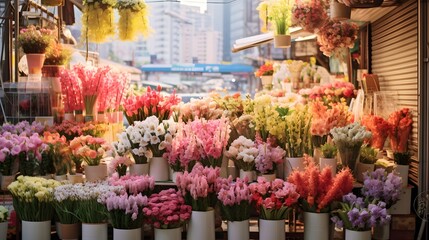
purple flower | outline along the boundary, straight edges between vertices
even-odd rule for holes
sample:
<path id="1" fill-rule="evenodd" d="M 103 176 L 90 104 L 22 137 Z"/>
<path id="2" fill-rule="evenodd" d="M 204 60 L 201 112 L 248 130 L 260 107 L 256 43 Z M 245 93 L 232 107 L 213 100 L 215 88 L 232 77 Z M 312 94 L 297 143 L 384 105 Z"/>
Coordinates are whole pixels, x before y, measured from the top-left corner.
<path id="1" fill-rule="evenodd" d="M 377 200 L 385 202 L 388 208 L 398 201 L 400 193 L 402 183 L 402 179 L 393 173 L 386 174 L 384 169 L 380 168 L 371 173 L 366 173 L 364 177 L 364 185 L 362 189 L 362 192 L 365 197 L 369 198 L 370 201 Z"/>
<path id="2" fill-rule="evenodd" d="M 337 228 L 343 228 L 343 221 L 337 216 L 335 216 L 331 218 L 331 221 L 335 224 Z"/>

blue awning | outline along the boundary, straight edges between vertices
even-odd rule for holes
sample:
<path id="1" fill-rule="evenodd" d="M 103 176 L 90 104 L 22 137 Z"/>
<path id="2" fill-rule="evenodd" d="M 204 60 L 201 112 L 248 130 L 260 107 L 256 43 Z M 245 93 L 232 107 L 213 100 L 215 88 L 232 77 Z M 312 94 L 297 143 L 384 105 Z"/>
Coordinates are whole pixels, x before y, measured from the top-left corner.
<path id="1" fill-rule="evenodd" d="M 143 65 L 140 69 L 145 72 L 188 72 L 211 73 L 250 73 L 254 71 L 253 67 L 249 65 L 239 64 L 175 64 L 171 65 L 165 64 L 146 64 L 148 65 Z"/>

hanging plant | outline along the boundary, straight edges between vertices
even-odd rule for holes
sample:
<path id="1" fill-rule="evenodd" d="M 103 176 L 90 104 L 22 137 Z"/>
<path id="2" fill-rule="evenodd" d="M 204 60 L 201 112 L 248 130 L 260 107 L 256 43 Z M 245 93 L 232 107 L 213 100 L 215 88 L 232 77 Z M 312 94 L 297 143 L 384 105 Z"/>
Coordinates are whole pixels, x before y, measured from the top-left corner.
<path id="1" fill-rule="evenodd" d="M 63 0 L 41 0 L 41 4 L 45 6 L 59 6 L 63 5 Z"/>
<path id="2" fill-rule="evenodd" d="M 149 23 L 148 14 L 148 8 L 144 0 L 118 0 L 116 7 L 117 6 L 120 17 L 118 25 L 119 29 L 119 36 L 120 40 L 127 41 L 131 41 L 135 40 L 138 35 L 142 34 L 145 38 L 150 34 L 151 30 Z"/>
<path id="3" fill-rule="evenodd" d="M 87 41 L 92 42 L 99 43 L 106 42 L 107 38 L 114 35 L 114 15 L 113 8 L 116 4 L 117 0 L 84 0 L 83 12 L 82 19 L 83 26 L 82 31 L 82 35 Z"/>
<path id="4" fill-rule="evenodd" d="M 323 25 L 328 18 L 329 18 L 327 13 L 328 5 L 325 0 L 297 0 L 292 10 L 292 21 L 293 25 L 301 26 L 304 30 L 311 32 L 317 32 Z"/>
<path id="5" fill-rule="evenodd" d="M 320 48 L 324 55 L 328 56 L 337 55 L 337 53 L 341 53 L 343 49 L 349 48 L 353 48 L 358 34 L 359 28 L 356 24 L 347 22 L 343 22 L 334 20 L 330 20 L 321 28 L 317 38 Z"/>

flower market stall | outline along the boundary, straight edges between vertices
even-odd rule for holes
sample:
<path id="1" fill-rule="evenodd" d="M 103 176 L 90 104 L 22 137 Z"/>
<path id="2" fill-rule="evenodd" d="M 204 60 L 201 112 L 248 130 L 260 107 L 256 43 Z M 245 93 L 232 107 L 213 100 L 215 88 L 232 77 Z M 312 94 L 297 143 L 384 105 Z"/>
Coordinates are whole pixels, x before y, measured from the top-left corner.
<path id="1" fill-rule="evenodd" d="M 66 65 L 71 53 L 54 31 L 30 25 L 21 29 L 17 41 L 28 62 L 26 83 L 33 88 L 46 89 L 45 94 L 23 96 L 17 93 L 15 110 L 28 117 L 22 121 L 5 121 L 0 127 L 0 239 L 44 240 L 49 239 L 131 239 L 181 240 L 216 239 L 322 239 L 414 239 L 416 216 L 421 210 L 412 208 L 412 198 L 426 186 L 418 183 L 427 176 L 416 171 L 416 165 L 423 154 L 419 125 L 423 114 L 411 102 L 409 94 L 399 91 L 394 95 L 395 77 L 391 80 L 384 63 L 378 61 L 379 49 L 372 49 L 374 60 L 360 64 L 359 71 L 352 69 L 351 49 L 364 42 L 364 33 L 368 34 L 368 26 L 352 18 L 373 5 L 361 5 L 366 1 L 326 0 L 265 0 L 257 7 L 265 29 L 274 31 L 274 46 L 283 49 L 297 44 L 291 28 L 299 27 L 308 33 L 316 34 L 320 55 L 308 59 L 267 60 L 260 63 L 255 70 L 257 84 L 261 86 L 255 94 L 214 92 L 184 103 L 174 90 L 167 93 L 161 86 L 135 89 L 130 86 L 130 75 L 110 66 L 85 63 Z M 87 42 L 106 42 L 117 33 L 120 40 L 132 41 L 139 35 L 146 36 L 152 32 L 148 18 L 148 7 L 144 0 L 85 0 L 83 4 L 83 34 Z M 348 72 L 335 78 L 326 68 L 319 65 L 321 55 L 344 62 Z M 402 4 L 392 6 L 391 14 L 411 8 L 416 1 L 409 0 Z M 403 219 L 414 219 L 406 231 L 400 231 Z M 382 16 L 373 22 L 376 30 L 386 20 Z M 52 0 L 41 3 L 48 6 L 57 6 L 62 4 Z M 358 51 L 371 51 L 367 41 Z M 377 92 L 372 84 L 373 79 L 379 79 Z M 376 38 L 371 43 L 376 46 L 380 40 Z M 118 22 L 113 21 L 117 10 Z"/>

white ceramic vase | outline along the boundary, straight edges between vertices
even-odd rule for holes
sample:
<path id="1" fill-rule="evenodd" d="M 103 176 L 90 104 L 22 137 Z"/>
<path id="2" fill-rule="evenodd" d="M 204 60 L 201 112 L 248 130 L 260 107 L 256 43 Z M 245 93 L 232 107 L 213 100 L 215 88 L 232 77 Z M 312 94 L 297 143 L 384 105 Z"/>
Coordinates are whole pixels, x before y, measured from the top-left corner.
<path id="1" fill-rule="evenodd" d="M 148 175 L 149 173 L 149 163 L 145 163 L 147 164 L 132 164 L 129 168 L 130 175 L 134 175 L 141 176 Z"/>
<path id="2" fill-rule="evenodd" d="M 228 221 L 228 225 L 227 230 L 228 240 L 249 240 L 249 220 L 245 220 L 243 221 Z"/>
<path id="3" fill-rule="evenodd" d="M 335 177 L 336 173 L 337 163 L 337 159 L 335 158 L 325 158 L 321 157 L 319 160 L 319 164 L 320 170 L 322 170 L 326 167 L 329 167 L 331 170 L 332 176 Z"/>
<path id="4" fill-rule="evenodd" d="M 402 179 L 402 187 L 404 188 L 408 186 L 408 181 L 409 169 L 409 165 L 396 165 L 396 166 L 395 170 Z"/>
<path id="5" fill-rule="evenodd" d="M 315 239 L 322 240 L 329 240 L 329 221 L 330 223 L 329 213 L 320 213 L 304 212 L 304 240 L 311 240 Z"/>
<path id="6" fill-rule="evenodd" d="M 93 182 L 106 179 L 107 175 L 107 165 L 105 164 L 100 164 L 96 166 L 85 166 L 85 171 L 86 181 Z"/>
<path id="7" fill-rule="evenodd" d="M 357 231 L 346 229 L 345 232 L 345 240 L 371 240 L 371 231 Z"/>
<path id="8" fill-rule="evenodd" d="M 210 210 L 208 211 L 192 211 L 191 218 L 189 222 L 187 233 L 187 240 L 215 240 L 215 217 L 214 210 Z"/>
<path id="9" fill-rule="evenodd" d="M 82 240 L 93 240 L 97 239 L 98 240 L 107 240 L 108 236 L 108 228 L 107 223 L 92 224 L 86 223 L 82 223 Z"/>
<path id="10" fill-rule="evenodd" d="M 279 240 L 285 240 L 285 221 L 283 220 L 269 220 L 259 219 L 259 239 L 264 240 L 272 239 Z"/>
<path id="11" fill-rule="evenodd" d="M 288 157 L 285 159 L 284 166 L 284 174 L 285 180 L 292 172 L 292 171 L 296 170 L 301 171 L 299 170 L 304 170 L 305 166 L 304 163 L 304 159 L 301 157 L 294 158 L 290 157 Z"/>
<path id="12" fill-rule="evenodd" d="M 240 170 L 240 179 L 244 179 L 246 176 L 248 180 L 248 182 L 252 182 L 255 181 L 255 177 L 256 175 L 255 171 L 245 171 L 241 169 Z"/>
<path id="13" fill-rule="evenodd" d="M 162 157 L 154 157 L 151 159 L 150 160 L 149 175 L 154 178 L 155 181 L 168 181 L 169 179 L 169 165 L 167 159 L 166 159 Z"/>
<path id="14" fill-rule="evenodd" d="M 129 229 L 118 229 L 114 228 L 113 231 L 113 240 L 140 240 L 141 238 L 141 229 L 143 228 Z"/>
<path id="15" fill-rule="evenodd" d="M 51 238 L 51 221 L 31 222 L 33 221 L 22 221 L 22 240 L 46 240 Z"/>
<path id="16" fill-rule="evenodd" d="M 161 229 L 155 228 L 154 231 L 154 239 L 157 240 L 181 240 L 182 238 L 182 230 L 181 228 L 165 229 Z"/>

